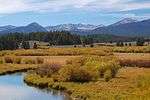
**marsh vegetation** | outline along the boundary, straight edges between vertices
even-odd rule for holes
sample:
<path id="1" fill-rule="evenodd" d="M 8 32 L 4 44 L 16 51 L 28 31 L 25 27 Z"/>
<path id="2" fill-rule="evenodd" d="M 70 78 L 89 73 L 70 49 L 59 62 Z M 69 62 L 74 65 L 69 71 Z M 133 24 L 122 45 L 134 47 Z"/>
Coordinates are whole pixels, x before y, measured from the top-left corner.
<path id="1" fill-rule="evenodd" d="M 105 99 L 110 100 L 117 100 L 115 99 L 123 100 L 127 100 L 125 99 L 131 100 L 136 99 L 134 100 L 146 99 L 150 98 L 149 91 L 150 87 L 149 83 L 150 71 L 149 61 L 150 62 L 149 46 L 140 47 L 132 46 L 130 48 L 124 47 L 105 47 L 101 47 L 73 48 L 61 48 L 39 49 L 20 50 L 8 51 L 10 50 L 0 52 L 0 75 L 4 74 L 22 71 L 28 71 L 26 76 L 25 76 L 24 80 L 27 84 L 46 88 L 50 88 L 63 91 L 69 94 L 73 98 L 84 100 L 101 100 Z"/>

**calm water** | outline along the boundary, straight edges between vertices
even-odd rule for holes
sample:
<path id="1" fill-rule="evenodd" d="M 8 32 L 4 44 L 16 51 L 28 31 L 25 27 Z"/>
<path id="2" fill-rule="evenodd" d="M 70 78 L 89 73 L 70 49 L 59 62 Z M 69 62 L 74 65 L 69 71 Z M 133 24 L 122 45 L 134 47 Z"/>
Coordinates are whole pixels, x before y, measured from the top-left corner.
<path id="1" fill-rule="evenodd" d="M 14 75 L 10 75 L 0 76 L 0 100 L 68 100 L 67 97 L 65 97 L 62 93 L 50 90 L 49 91 L 47 90 L 43 90 L 32 87 L 27 86 L 23 81 L 23 74 L 12 74 Z"/>

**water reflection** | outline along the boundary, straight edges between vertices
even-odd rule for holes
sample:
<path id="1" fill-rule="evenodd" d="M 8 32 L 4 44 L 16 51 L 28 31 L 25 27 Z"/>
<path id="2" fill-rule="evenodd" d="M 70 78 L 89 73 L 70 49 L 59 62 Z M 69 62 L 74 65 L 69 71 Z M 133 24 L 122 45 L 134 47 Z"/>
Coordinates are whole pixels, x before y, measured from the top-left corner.
<path id="1" fill-rule="evenodd" d="M 25 84 L 24 85 L 23 78 L 23 74 L 19 73 L 20 74 L 14 74 L 10 75 L 0 76 L 0 100 L 68 100 L 68 98 L 63 94 L 57 91 L 58 92 L 54 91 L 48 91 L 45 89 L 39 89 L 32 87 L 30 87 Z"/>

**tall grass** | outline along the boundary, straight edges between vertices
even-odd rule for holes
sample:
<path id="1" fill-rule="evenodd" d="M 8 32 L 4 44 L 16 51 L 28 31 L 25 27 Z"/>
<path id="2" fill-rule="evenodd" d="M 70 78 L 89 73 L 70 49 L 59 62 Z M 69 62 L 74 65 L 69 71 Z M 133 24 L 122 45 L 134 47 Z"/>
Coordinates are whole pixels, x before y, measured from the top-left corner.
<path id="1" fill-rule="evenodd" d="M 43 64 L 44 62 L 44 58 L 36 57 L 38 58 L 28 58 L 24 57 L 26 58 L 15 56 L 3 56 L 5 57 L 1 57 L 1 62 L 5 63 L 18 64 Z"/>
<path id="2" fill-rule="evenodd" d="M 136 59 L 138 60 L 132 59 L 121 59 L 123 60 L 119 60 L 121 65 L 122 66 L 135 67 L 141 67 L 150 68 L 150 60 L 146 59 L 148 60 L 144 59 L 146 60 L 142 59 Z"/>
<path id="3" fill-rule="evenodd" d="M 150 53 L 150 46 L 131 46 L 129 47 L 114 47 L 112 48 L 113 52 L 126 53 Z"/>
<path id="4" fill-rule="evenodd" d="M 98 56 L 112 55 L 112 53 L 108 50 L 101 48 L 51 48 L 49 49 L 37 49 L 36 51 L 31 49 L 29 50 L 17 50 L 13 52 L 14 55 L 19 56 L 68 56 L 83 55 L 100 55 Z"/>
<path id="5" fill-rule="evenodd" d="M 136 79 L 136 84 L 138 88 L 143 88 L 141 89 L 150 88 L 149 85 L 150 87 L 150 75 L 147 76 L 147 75 L 143 76 L 138 76 Z"/>

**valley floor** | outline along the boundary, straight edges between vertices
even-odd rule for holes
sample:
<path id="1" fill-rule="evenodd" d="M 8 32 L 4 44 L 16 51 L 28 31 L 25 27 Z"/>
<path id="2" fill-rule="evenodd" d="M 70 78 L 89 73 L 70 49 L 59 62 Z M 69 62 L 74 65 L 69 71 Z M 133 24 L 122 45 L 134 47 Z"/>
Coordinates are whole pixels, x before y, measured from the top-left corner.
<path id="1" fill-rule="evenodd" d="M 112 79 L 108 82 L 106 82 L 102 79 L 99 79 L 99 80 L 95 82 L 93 81 L 86 83 L 64 82 L 54 82 L 51 78 L 43 77 L 40 76 L 36 74 L 28 74 L 25 78 L 25 80 L 28 84 L 37 86 L 42 87 L 52 88 L 58 90 L 62 90 L 68 93 L 72 98 L 76 98 L 78 100 L 149 100 L 150 98 L 150 54 L 148 53 L 114 53 L 114 54 L 119 60 L 128 61 L 126 62 L 130 61 L 133 63 L 142 62 L 144 63 L 138 63 L 137 66 L 132 66 L 132 63 L 131 65 L 122 67 L 118 72 L 116 77 Z M 2 63 L 4 64 L 0 64 L 0 74 L 7 74 L 15 72 L 23 71 L 36 68 L 41 65 L 39 64 L 10 64 Z M 18 55 L 19 57 L 26 58 L 35 58 L 40 57 L 44 59 L 44 63 L 59 63 L 63 65 L 66 63 L 66 60 L 78 57 L 80 57 L 79 55 L 71 56 L 26 56 Z M 147 63 L 146 68 L 145 68 L 139 64 L 142 64 Z M 131 61 L 134 60 L 134 62 Z"/>

